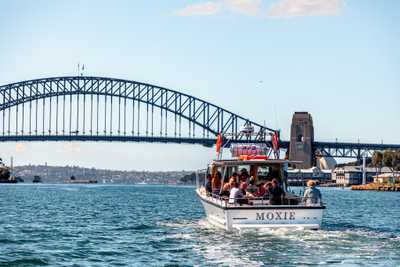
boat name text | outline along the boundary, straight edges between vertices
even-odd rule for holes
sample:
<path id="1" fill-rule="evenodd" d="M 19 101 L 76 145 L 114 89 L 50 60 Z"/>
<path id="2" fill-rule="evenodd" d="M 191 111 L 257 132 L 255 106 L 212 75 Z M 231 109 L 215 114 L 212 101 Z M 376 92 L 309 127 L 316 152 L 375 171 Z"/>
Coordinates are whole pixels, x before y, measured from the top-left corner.
<path id="1" fill-rule="evenodd" d="M 275 211 L 271 212 L 268 212 L 256 213 L 256 220 L 270 220 L 268 221 L 275 220 L 295 220 L 295 212 L 293 211 Z"/>

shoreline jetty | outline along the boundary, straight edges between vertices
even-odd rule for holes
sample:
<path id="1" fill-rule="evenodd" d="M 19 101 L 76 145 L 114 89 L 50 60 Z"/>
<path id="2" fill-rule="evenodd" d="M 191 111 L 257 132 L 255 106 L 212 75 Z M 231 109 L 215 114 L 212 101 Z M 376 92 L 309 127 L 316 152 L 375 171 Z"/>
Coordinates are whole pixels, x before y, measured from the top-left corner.
<path id="1" fill-rule="evenodd" d="M 353 190 L 358 190 L 375 191 L 379 191 L 400 192 L 400 184 L 389 184 L 373 183 L 369 183 L 371 184 L 361 185 L 354 185 L 350 188 Z"/>

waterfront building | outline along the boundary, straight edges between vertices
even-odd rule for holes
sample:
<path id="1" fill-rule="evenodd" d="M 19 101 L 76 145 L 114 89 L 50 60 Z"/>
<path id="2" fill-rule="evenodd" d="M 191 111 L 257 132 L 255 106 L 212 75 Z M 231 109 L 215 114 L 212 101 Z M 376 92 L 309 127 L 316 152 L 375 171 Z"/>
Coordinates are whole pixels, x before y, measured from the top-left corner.
<path id="1" fill-rule="evenodd" d="M 329 169 L 326 170 L 317 168 L 318 167 L 311 167 L 313 168 L 305 169 L 290 169 L 287 171 L 287 175 L 288 183 L 291 185 L 305 185 L 308 179 L 309 180 L 313 180 L 317 182 L 318 183 L 327 183 L 331 182 L 332 178 L 332 171 Z"/>
<path id="2" fill-rule="evenodd" d="M 400 172 L 394 172 L 396 173 L 390 172 L 386 172 L 388 173 L 382 173 L 377 175 L 373 177 L 374 183 L 383 184 L 395 184 L 400 183 Z"/>
<path id="3" fill-rule="evenodd" d="M 344 167 L 339 167 L 335 168 L 332 172 L 332 179 L 336 184 L 345 186 L 358 185 L 362 184 L 363 171 L 362 166 L 346 166 Z M 379 173 L 391 173 L 390 169 L 385 167 L 380 170 L 374 167 L 368 167 L 365 169 L 366 175 L 366 183 L 370 183 L 374 182 L 374 177 Z"/>

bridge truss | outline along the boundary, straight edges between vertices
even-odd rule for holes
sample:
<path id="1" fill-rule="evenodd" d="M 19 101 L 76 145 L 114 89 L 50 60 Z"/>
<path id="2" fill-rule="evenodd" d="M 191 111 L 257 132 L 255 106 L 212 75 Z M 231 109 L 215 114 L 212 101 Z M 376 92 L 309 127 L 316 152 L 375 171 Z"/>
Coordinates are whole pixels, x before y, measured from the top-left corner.
<path id="1" fill-rule="evenodd" d="M 400 145 L 390 144 L 379 144 L 357 143 L 350 143 L 328 142 L 314 142 L 313 145 L 314 149 L 314 153 L 316 157 L 324 157 L 347 158 L 356 158 L 360 159 L 364 156 L 367 157 L 371 157 L 375 151 L 394 150 L 400 150 Z"/>
<path id="2" fill-rule="evenodd" d="M 59 77 L 31 80 L 0 86 L 0 141 L 131 141 L 164 142 L 199 144 L 210 146 L 214 144 L 216 135 L 221 133 L 226 137 L 225 142 L 265 142 L 267 136 L 275 130 L 256 123 L 215 105 L 192 96 L 155 85 L 126 80 L 100 77 L 73 76 L 71 77 Z M 239 129 L 244 125 L 253 125 L 256 134 L 252 136 L 244 135 Z"/>

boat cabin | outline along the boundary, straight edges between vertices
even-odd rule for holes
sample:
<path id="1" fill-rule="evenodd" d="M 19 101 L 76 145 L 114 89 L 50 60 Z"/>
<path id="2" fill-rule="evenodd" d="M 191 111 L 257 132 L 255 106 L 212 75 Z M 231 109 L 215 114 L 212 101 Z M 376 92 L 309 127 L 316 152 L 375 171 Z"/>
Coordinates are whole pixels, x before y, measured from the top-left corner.
<path id="1" fill-rule="evenodd" d="M 321 224 L 323 211 L 325 207 L 319 199 L 301 197 L 289 192 L 287 185 L 287 172 L 289 164 L 302 163 L 278 159 L 277 154 L 273 160 L 268 157 L 271 151 L 267 145 L 239 144 L 231 146 L 232 159 L 222 159 L 221 148 L 221 138 L 219 134 L 217 144 L 217 160 L 213 160 L 204 173 L 204 184 L 200 182 L 197 174 L 197 188 L 196 192 L 205 210 L 206 215 L 209 222 L 227 230 L 249 228 L 300 227 L 310 229 L 319 229 Z"/>
<path id="2" fill-rule="evenodd" d="M 236 182 L 240 185 L 244 181 L 246 187 L 241 205 L 249 204 L 264 205 L 297 205 L 302 202 L 301 197 L 289 192 L 287 182 L 287 173 L 288 165 L 295 162 L 285 160 L 273 159 L 259 159 L 251 160 L 230 159 L 226 160 L 214 160 L 209 166 L 205 174 L 204 185 L 197 181 L 197 187 L 202 189 L 207 195 L 207 188 L 208 176 L 212 181 L 215 179 L 220 179 L 219 183 L 220 185 L 217 191 L 212 190 L 208 192 L 209 197 L 225 201 L 232 201 L 229 192 L 231 188 L 226 192 L 223 188 L 229 183 L 232 178 L 236 178 Z M 274 180 L 277 180 L 279 187 L 283 190 L 283 194 L 275 204 L 268 200 L 270 197 L 266 190 L 263 195 L 259 195 L 259 187 L 265 187 L 266 183 L 270 183 Z M 235 197 L 235 204 L 237 204 L 237 200 Z"/>
<path id="3" fill-rule="evenodd" d="M 274 179 L 278 180 L 280 185 L 285 192 L 287 191 L 287 171 L 289 163 L 298 163 L 296 162 L 290 162 L 286 160 L 265 159 L 255 160 L 250 160 L 230 159 L 228 160 L 215 160 L 211 163 L 206 172 L 206 178 L 209 174 L 213 177 L 219 172 L 221 175 L 221 184 L 227 183 L 234 173 L 238 174 L 237 183 L 242 179 L 241 175 L 247 175 L 246 179 L 250 179 L 252 176 L 255 184 L 271 182 Z"/>

